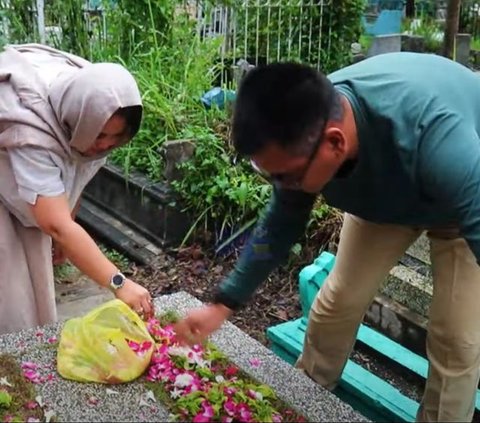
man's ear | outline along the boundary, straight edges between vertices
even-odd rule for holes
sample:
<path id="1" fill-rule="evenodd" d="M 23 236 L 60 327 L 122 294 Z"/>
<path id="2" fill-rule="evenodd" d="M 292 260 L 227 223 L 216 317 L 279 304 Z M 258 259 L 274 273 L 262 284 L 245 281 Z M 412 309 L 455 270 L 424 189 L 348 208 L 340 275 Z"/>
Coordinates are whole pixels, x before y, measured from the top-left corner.
<path id="1" fill-rule="evenodd" d="M 328 151 L 324 151 L 329 157 L 343 160 L 347 152 L 347 144 L 346 137 L 343 131 L 337 127 L 328 127 L 325 131 L 321 147 L 322 147 Z"/>

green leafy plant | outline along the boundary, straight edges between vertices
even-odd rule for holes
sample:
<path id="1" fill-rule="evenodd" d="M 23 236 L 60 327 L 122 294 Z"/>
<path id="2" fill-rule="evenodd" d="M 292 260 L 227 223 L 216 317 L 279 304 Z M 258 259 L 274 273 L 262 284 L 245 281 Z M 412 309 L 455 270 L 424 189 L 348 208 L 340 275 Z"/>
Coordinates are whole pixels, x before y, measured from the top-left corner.
<path id="1" fill-rule="evenodd" d="M 12 402 L 12 396 L 5 390 L 0 389 L 0 408 L 8 408 L 11 406 Z"/>

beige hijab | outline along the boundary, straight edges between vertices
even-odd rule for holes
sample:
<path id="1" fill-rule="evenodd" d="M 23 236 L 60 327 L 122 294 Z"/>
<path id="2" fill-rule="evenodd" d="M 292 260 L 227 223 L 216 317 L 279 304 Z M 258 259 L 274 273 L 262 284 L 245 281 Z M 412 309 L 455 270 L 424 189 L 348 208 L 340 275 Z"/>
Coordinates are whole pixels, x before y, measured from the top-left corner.
<path id="1" fill-rule="evenodd" d="M 34 44 L 8 46 L 0 54 L 0 148 L 16 148 L 29 145 L 50 150 L 62 156 L 84 161 L 89 160 L 97 160 L 108 153 L 85 158 L 81 153 L 91 147 L 107 121 L 120 108 L 135 106 L 142 107 L 140 93 L 133 77 L 122 65 L 107 63 L 93 64 L 79 57 L 46 46 Z M 123 142 L 127 143 L 138 129 L 139 121 L 130 137 Z"/>

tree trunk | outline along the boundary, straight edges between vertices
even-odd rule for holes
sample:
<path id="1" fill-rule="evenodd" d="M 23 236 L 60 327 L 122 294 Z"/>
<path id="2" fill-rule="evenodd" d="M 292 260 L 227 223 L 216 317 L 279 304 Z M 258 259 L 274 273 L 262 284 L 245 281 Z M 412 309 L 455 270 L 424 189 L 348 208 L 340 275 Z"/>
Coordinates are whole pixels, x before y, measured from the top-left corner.
<path id="1" fill-rule="evenodd" d="M 449 58 L 453 58 L 454 49 L 455 37 L 458 31 L 459 21 L 459 13 L 461 4 L 461 0 L 448 0 L 447 10 L 446 25 L 445 29 L 444 38 L 443 55 Z"/>
<path id="2" fill-rule="evenodd" d="M 414 18 L 415 16 L 415 0 L 407 0 L 406 3 L 406 17 L 409 18 Z"/>

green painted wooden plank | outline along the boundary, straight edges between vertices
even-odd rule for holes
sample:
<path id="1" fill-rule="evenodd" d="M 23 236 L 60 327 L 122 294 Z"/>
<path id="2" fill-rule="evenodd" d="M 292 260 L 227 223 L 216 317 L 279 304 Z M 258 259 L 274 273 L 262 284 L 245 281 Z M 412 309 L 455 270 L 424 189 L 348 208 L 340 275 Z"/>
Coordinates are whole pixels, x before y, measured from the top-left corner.
<path id="1" fill-rule="evenodd" d="M 368 403 L 373 407 L 385 410 L 392 414 L 391 418 L 406 422 L 414 422 L 419 404 L 415 401 L 402 394 L 399 390 L 394 387 L 387 382 L 350 360 L 348 360 L 341 378 L 340 384 L 344 389 L 348 390 Z"/>
<path id="2" fill-rule="evenodd" d="M 418 403 L 408 398 L 395 388 L 377 376 L 373 375 L 369 371 L 349 360 L 342 375 L 340 384 L 343 389 L 348 392 L 361 399 L 377 410 L 381 410 L 383 414 L 387 414 L 390 420 L 410 421 L 414 421 Z M 296 361 L 302 350 L 304 338 L 304 332 L 299 329 L 301 318 L 295 321 L 291 321 L 272 327 L 267 330 L 267 337 L 276 345 L 272 350 L 280 352 L 279 356 L 292 364 Z"/>
<path id="3" fill-rule="evenodd" d="M 428 372 L 428 363 L 425 358 L 413 352 L 387 337 L 371 328 L 362 324 L 357 335 L 357 339 L 383 355 L 398 363 L 426 379 Z"/>

